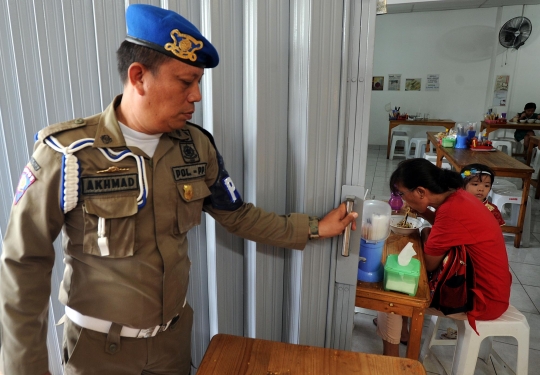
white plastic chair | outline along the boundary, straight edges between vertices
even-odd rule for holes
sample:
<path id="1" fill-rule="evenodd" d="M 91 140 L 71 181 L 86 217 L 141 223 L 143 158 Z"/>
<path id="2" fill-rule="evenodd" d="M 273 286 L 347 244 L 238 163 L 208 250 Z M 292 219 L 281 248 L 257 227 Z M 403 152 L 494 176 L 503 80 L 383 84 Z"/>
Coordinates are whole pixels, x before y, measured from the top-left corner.
<path id="1" fill-rule="evenodd" d="M 495 148 L 499 149 L 501 151 L 506 153 L 510 156 L 512 156 L 512 150 L 513 146 L 511 141 L 505 140 L 493 140 L 491 145 Z"/>
<path id="2" fill-rule="evenodd" d="M 425 152 L 424 157 L 425 159 L 429 160 L 432 164 L 436 165 L 437 156 L 436 154 L 426 153 Z M 443 158 L 443 161 L 440 168 L 445 169 L 451 170 L 452 169 L 451 165 L 447 162 L 445 158 Z"/>
<path id="3" fill-rule="evenodd" d="M 436 316 L 432 316 L 427 335 L 421 351 L 421 360 L 425 359 L 432 345 L 456 345 L 451 374 L 454 375 L 470 375 L 474 374 L 478 356 L 487 362 L 490 355 L 508 367 L 496 352 L 492 349 L 492 336 L 508 336 L 515 337 L 518 343 L 516 375 L 528 375 L 528 366 L 529 344 L 530 328 L 525 316 L 514 307 L 510 305 L 506 312 L 497 319 L 489 321 L 482 321 L 476 320 L 476 327 L 479 334 L 478 336 L 466 320 L 454 320 L 458 330 L 457 340 L 435 340 L 440 317 Z"/>
<path id="4" fill-rule="evenodd" d="M 391 145 L 389 159 L 393 160 L 394 156 L 404 156 L 406 159 L 409 152 L 409 137 L 406 132 L 402 131 L 393 131 L 391 137 Z M 398 142 L 403 142 L 404 152 L 403 154 L 399 154 L 395 152 L 396 148 Z"/>
<path id="5" fill-rule="evenodd" d="M 509 183 L 512 185 L 493 185 L 489 195 L 493 204 L 496 205 L 500 212 L 504 213 L 504 205 L 511 204 L 510 213 L 510 217 L 505 219 L 507 225 L 512 226 L 516 226 L 522 201 L 522 190 L 517 190 L 514 184 Z M 531 216 L 531 208 L 532 202 L 528 202 L 526 209 L 522 235 L 521 244 L 526 247 L 530 245 L 530 240 L 531 230 L 530 226 Z M 505 235 L 512 236 L 516 235 L 512 233 L 505 233 Z"/>

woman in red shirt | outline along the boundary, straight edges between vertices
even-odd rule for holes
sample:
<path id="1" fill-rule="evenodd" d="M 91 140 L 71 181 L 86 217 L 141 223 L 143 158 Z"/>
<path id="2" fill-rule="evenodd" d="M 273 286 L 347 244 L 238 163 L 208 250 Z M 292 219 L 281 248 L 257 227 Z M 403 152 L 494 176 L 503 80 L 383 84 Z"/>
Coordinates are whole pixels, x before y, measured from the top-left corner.
<path id="1" fill-rule="evenodd" d="M 426 228 L 421 232 L 426 270 L 431 273 L 437 269 L 451 247 L 464 245 L 475 270 L 476 289 L 479 295 L 475 297 L 473 310 L 466 313 L 447 315 L 454 319 L 468 320 L 474 327 L 474 320 L 493 320 L 501 316 L 507 309 L 509 305 L 511 278 L 504 239 L 498 223 L 494 216 L 476 197 L 462 189 L 463 179 L 459 173 L 439 168 L 425 159 L 409 159 L 400 163 L 390 178 L 390 187 L 393 192 L 402 196 L 409 206 L 432 224 L 432 228 Z M 383 340 L 383 354 L 399 356 L 399 345 L 402 326 L 402 316 L 379 312 L 377 333 Z M 428 315 L 443 315 L 440 311 L 430 308 L 424 312 Z M 432 207 L 436 211 L 431 211 L 428 207 Z"/>

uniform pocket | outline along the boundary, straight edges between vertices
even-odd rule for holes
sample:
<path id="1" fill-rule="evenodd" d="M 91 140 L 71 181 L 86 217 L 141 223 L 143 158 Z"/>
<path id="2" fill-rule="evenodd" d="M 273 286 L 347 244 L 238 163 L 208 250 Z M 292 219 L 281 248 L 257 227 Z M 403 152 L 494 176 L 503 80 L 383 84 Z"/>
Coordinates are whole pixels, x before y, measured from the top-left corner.
<path id="1" fill-rule="evenodd" d="M 84 211 L 84 230 L 83 253 L 102 257 L 119 258 L 133 256 L 135 245 L 135 233 L 136 220 L 135 215 L 138 211 L 137 198 L 133 195 L 132 197 L 86 198 L 84 202 L 83 213 Z M 108 243 L 108 254 L 103 249 L 103 245 L 98 244 L 98 238 L 101 244 L 104 241 Z M 101 230 L 102 234 L 98 235 L 100 220 L 102 226 Z"/>
<path id="2" fill-rule="evenodd" d="M 211 193 L 204 180 L 200 180 L 198 181 L 192 181 L 188 183 L 178 183 L 177 186 L 180 197 L 177 210 L 178 216 L 178 226 L 180 233 L 184 233 L 193 227 L 200 224 L 204 198 L 210 195 Z"/>

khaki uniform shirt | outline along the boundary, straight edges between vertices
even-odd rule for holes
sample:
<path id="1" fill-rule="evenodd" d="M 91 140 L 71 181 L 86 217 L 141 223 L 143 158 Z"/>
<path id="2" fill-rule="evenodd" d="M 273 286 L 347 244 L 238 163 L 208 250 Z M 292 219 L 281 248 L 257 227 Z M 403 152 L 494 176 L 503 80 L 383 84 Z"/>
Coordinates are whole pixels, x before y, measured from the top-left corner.
<path id="1" fill-rule="evenodd" d="M 51 272 L 55 255 L 52 243 L 62 230 L 65 270 L 59 300 L 84 315 L 115 322 L 132 328 L 146 328 L 166 323 L 178 313 L 184 304 L 188 286 L 190 263 L 188 256 L 187 231 L 199 224 L 203 208 L 230 232 L 251 240 L 281 247 L 303 249 L 308 239 L 308 216 L 301 214 L 282 216 L 267 212 L 245 203 L 233 211 L 215 208 L 208 200 L 220 169 L 217 152 L 208 136 L 197 127 L 188 124 L 183 129 L 162 135 L 152 159 L 135 147 L 130 148 L 134 155 L 123 157 L 113 154 L 128 150 L 113 109 L 122 101 L 120 96 L 102 113 L 91 117 L 58 124 L 43 129 L 39 134 L 32 157 L 19 184 L 4 241 L 0 273 L 1 319 L 3 331 L 2 346 L 5 374 L 42 374 L 48 369 L 46 341 Z M 64 213 L 62 207 L 63 153 L 52 148 L 45 139 L 53 140 L 59 148 L 71 146 L 76 150 L 81 139 L 89 144 L 72 153 L 80 165 L 78 194 L 72 208 Z M 98 237 L 104 237 L 108 243 L 108 255 L 98 246 Z M 144 183 L 142 168 L 137 167 L 136 156 L 141 156 L 146 178 Z M 111 150 L 108 158 L 104 153 L 105 148 Z"/>

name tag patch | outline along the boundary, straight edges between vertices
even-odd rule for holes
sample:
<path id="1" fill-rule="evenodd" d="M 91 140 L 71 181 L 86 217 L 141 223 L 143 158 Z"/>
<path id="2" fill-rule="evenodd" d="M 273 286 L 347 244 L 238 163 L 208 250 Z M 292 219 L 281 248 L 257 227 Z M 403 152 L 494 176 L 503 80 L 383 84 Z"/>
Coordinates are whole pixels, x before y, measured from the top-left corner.
<path id="1" fill-rule="evenodd" d="M 106 175 L 91 177 L 82 177 L 81 180 L 83 194 L 99 194 L 122 191 L 137 190 L 139 189 L 138 178 L 138 174 L 127 174 L 123 175 Z"/>
<path id="2" fill-rule="evenodd" d="M 185 180 L 197 178 L 205 176 L 206 172 L 206 163 L 201 163 L 199 164 L 195 164 L 183 166 L 174 167 L 172 168 L 173 174 L 175 181 Z"/>

